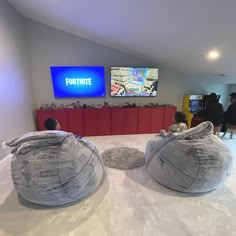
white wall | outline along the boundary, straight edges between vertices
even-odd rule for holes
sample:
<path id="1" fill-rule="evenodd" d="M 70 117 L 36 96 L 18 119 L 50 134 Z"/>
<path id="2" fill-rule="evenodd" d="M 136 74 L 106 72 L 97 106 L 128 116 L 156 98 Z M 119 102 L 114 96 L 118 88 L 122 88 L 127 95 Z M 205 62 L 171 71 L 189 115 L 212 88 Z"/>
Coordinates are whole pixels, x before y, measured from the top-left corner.
<path id="1" fill-rule="evenodd" d="M 106 91 L 107 97 L 99 99 L 79 99 L 81 103 L 94 104 L 102 104 L 105 99 L 110 104 L 119 104 L 127 102 L 134 102 L 138 104 L 157 103 L 161 104 L 165 103 L 177 105 L 180 110 L 182 107 L 182 103 L 184 95 L 193 94 L 208 94 L 212 92 L 215 92 L 222 95 L 222 103 L 225 103 L 225 95 L 228 90 L 228 86 L 206 82 L 195 79 L 183 78 L 183 75 L 169 70 L 162 67 L 138 58 L 128 55 L 124 53 L 75 36 L 30 20 L 27 20 L 27 27 L 30 58 L 35 98 L 37 108 L 42 104 L 54 102 L 57 104 L 65 103 L 66 104 L 70 103 L 74 100 L 55 100 L 53 94 L 49 69 L 50 65 L 104 65 L 106 68 Z M 158 96 L 154 98 L 110 98 L 110 79 L 109 70 L 110 66 L 157 66 L 160 70 L 160 75 Z"/>
<path id="2" fill-rule="evenodd" d="M 104 65 L 106 70 L 106 92 L 107 96 L 106 98 L 86 99 L 80 99 L 81 103 L 94 104 L 101 104 L 105 99 L 110 103 L 123 103 L 130 100 L 126 98 L 111 98 L 109 95 L 110 81 L 109 70 L 110 66 L 146 66 L 151 65 L 144 60 L 138 59 L 121 52 L 89 41 L 78 37 L 29 20 L 27 25 L 30 57 L 34 90 L 36 102 L 36 107 L 38 107 L 42 104 L 54 102 L 59 104 L 62 103 L 71 103 L 72 99 L 64 100 L 55 100 L 54 98 L 51 81 L 49 67 L 53 65 Z M 143 101 L 142 97 L 138 102 Z M 151 98 L 148 102 L 152 102 Z"/>
<path id="3" fill-rule="evenodd" d="M 196 94 L 201 94 L 206 95 L 211 93 L 214 92 L 217 94 L 221 95 L 220 101 L 223 105 L 225 110 L 226 109 L 227 109 L 226 105 L 227 103 L 229 90 L 229 86 L 226 84 L 217 84 L 213 82 L 202 80 L 197 78 L 193 79 L 181 77 L 181 75 L 177 75 L 173 73 L 168 72 L 164 70 L 164 75 L 165 75 L 163 79 L 160 79 L 159 94 L 159 99 L 160 103 L 172 103 L 176 105 L 177 105 L 178 109 L 182 109 L 183 98 L 185 95 Z"/>
<path id="4" fill-rule="evenodd" d="M 232 92 L 236 92 L 236 84 L 230 84 L 229 87 L 229 94 L 234 93 Z"/>
<path id="5" fill-rule="evenodd" d="M 0 141 L 8 141 L 26 132 L 34 130 L 34 126 L 32 108 L 32 99 L 29 78 L 29 73 L 26 54 L 26 47 L 24 35 L 24 20 L 13 8 L 9 6 L 6 0 L 0 0 L 0 106 L 1 110 L 0 121 Z M 0 144 L 0 160 L 6 153 L 2 149 Z"/>

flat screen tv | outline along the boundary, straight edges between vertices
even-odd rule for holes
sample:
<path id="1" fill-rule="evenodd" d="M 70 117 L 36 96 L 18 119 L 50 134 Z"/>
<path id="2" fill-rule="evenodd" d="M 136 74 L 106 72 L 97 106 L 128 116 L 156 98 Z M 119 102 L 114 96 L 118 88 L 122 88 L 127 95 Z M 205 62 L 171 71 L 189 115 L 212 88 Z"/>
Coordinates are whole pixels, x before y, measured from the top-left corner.
<path id="1" fill-rule="evenodd" d="M 153 97 L 157 95 L 158 81 L 158 69 L 156 68 L 145 68 L 123 67 L 111 67 L 111 96 L 118 97 L 134 96 L 137 97 Z"/>
<path id="2" fill-rule="evenodd" d="M 100 66 L 51 66 L 50 69 L 53 88 L 55 98 L 69 98 L 90 97 L 105 97 L 105 78 L 104 67 Z"/>

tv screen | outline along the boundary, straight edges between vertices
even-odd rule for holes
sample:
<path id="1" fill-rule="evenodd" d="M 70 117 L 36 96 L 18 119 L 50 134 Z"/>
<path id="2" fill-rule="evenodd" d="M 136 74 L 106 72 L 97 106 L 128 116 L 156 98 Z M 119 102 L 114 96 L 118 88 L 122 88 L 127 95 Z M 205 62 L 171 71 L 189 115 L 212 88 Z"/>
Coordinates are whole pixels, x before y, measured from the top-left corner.
<path id="1" fill-rule="evenodd" d="M 143 68 L 123 67 L 111 67 L 111 96 L 157 96 L 158 80 L 158 69 L 156 68 Z"/>
<path id="2" fill-rule="evenodd" d="M 104 67 L 100 66 L 52 66 L 50 68 L 54 94 L 55 98 L 68 98 L 89 97 L 105 97 L 105 84 Z"/>
<path id="3" fill-rule="evenodd" d="M 199 112 L 202 108 L 202 100 L 190 100 L 189 107 L 190 112 L 195 113 Z"/>

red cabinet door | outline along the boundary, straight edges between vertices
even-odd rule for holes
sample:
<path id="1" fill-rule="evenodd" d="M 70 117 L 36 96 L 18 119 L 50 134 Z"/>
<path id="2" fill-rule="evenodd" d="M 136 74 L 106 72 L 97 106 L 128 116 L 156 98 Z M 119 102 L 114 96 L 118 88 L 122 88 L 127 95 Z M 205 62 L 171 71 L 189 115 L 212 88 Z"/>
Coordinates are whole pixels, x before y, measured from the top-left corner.
<path id="1" fill-rule="evenodd" d="M 157 133 L 163 128 L 167 131 L 169 126 L 173 124 L 173 117 L 176 111 L 176 107 L 149 107 L 147 108 L 107 108 L 97 109 L 93 108 L 83 109 L 66 109 L 44 110 L 36 110 L 36 116 L 37 120 L 38 130 L 45 130 L 44 126 L 44 122 L 48 117 L 53 117 L 59 121 L 62 130 L 85 136 L 106 135 L 112 135 L 133 134 L 137 133 L 141 134 L 146 133 Z"/>
<path id="2" fill-rule="evenodd" d="M 84 132 L 84 136 L 96 136 L 97 134 L 97 109 L 93 108 L 88 108 L 83 110 L 83 116 Z"/>
<path id="3" fill-rule="evenodd" d="M 173 118 L 176 111 L 176 107 L 165 107 L 164 110 L 163 125 L 163 130 L 164 128 L 167 132 L 168 130 L 169 126 L 173 124 L 174 124 L 174 120 Z"/>
<path id="4" fill-rule="evenodd" d="M 139 134 L 150 133 L 151 131 L 151 114 L 152 108 L 139 108 L 138 111 L 138 132 Z"/>
<path id="5" fill-rule="evenodd" d="M 125 124 L 124 122 L 125 128 L 125 134 L 137 134 L 138 126 L 138 108 L 125 108 L 124 110 L 125 120 Z"/>
<path id="6" fill-rule="evenodd" d="M 125 121 L 125 109 L 127 108 L 111 108 L 111 131 L 112 135 L 117 135 L 126 134 Z"/>
<path id="7" fill-rule="evenodd" d="M 164 110 L 164 108 L 162 107 L 153 107 L 151 111 L 151 133 L 159 133 L 163 126 Z"/>
<path id="8" fill-rule="evenodd" d="M 78 134 L 82 136 L 84 135 L 83 126 L 83 109 L 69 109 L 68 111 L 69 127 L 69 132 L 71 132 L 76 135 L 78 135 Z"/>
<path id="9" fill-rule="evenodd" d="M 68 111 L 70 109 L 54 109 L 56 110 L 52 110 L 52 114 L 53 118 L 54 118 L 60 123 L 61 129 L 62 130 L 68 132 L 69 130 L 69 126 Z"/>
<path id="10" fill-rule="evenodd" d="M 111 109 L 107 108 L 100 108 L 102 109 L 97 109 L 97 115 L 96 113 L 97 119 L 97 135 L 111 135 Z"/>
<path id="11" fill-rule="evenodd" d="M 41 131 L 45 130 L 44 125 L 44 121 L 48 118 L 54 117 L 52 115 L 52 110 L 43 110 L 39 109 L 41 110 L 36 110 L 36 114 L 37 128 L 40 132 Z"/>

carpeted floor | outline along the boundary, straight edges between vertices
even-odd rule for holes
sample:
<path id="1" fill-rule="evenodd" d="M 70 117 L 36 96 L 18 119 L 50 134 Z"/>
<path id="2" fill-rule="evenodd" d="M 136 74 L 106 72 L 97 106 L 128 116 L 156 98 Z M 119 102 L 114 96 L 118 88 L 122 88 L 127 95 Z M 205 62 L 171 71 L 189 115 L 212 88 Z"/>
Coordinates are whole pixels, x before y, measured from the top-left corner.
<path id="1" fill-rule="evenodd" d="M 230 178 L 222 185 L 217 190 L 207 194 L 193 196 L 172 191 L 154 182 L 145 171 L 144 167 L 136 168 L 128 170 L 120 170 L 112 168 L 106 168 L 107 174 L 105 181 L 99 190 L 89 198 L 79 203 L 63 207 L 47 209 L 32 205 L 28 205 L 19 199 L 13 187 L 10 172 L 10 157 L 0 161 L 0 235 L 39 236 L 62 236 L 66 235 L 71 236 L 106 236 L 141 236 L 146 235 L 155 236 L 174 236 L 178 235 L 185 236 L 231 236 L 236 235 L 236 173 L 234 169 Z M 144 135 L 107 136 L 101 137 L 89 137 L 88 139 L 96 144 L 101 153 L 108 153 L 116 148 L 130 148 L 140 152 L 144 153 L 147 140 L 153 136 L 151 133 Z M 234 153 L 236 159 L 236 137 L 230 141 L 227 136 L 224 140 Z"/>

